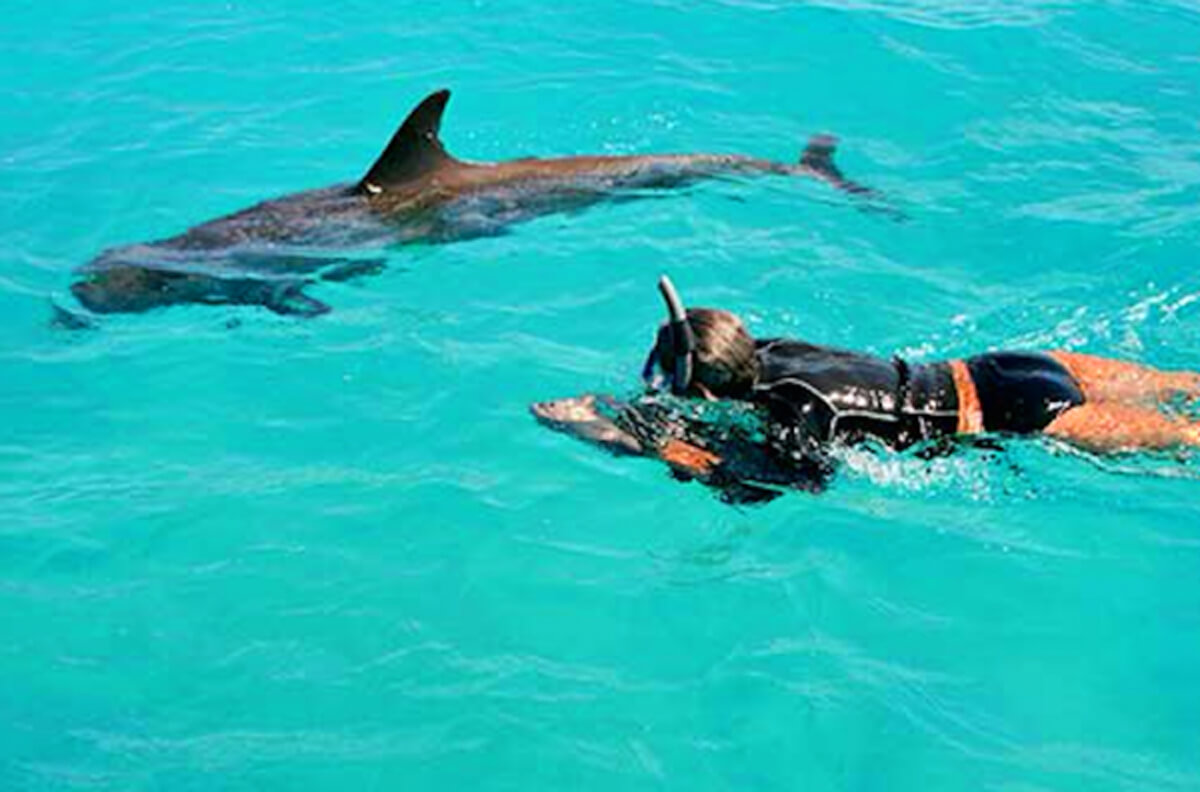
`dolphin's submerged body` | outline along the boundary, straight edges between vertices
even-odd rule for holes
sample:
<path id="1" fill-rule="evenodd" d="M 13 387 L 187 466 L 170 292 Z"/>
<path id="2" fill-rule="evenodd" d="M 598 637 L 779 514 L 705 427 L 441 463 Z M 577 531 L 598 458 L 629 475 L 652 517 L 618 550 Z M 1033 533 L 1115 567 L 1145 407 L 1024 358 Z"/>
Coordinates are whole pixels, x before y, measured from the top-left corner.
<path id="1" fill-rule="evenodd" d="M 81 269 L 81 278 L 70 290 L 84 307 L 95 313 L 139 312 L 166 305 L 190 303 L 260 305 L 278 313 L 313 316 L 330 309 L 302 290 L 315 280 L 341 280 L 379 270 L 382 260 L 341 256 L 339 250 L 417 241 L 446 242 L 500 233 L 506 226 L 549 213 L 575 209 L 637 190 L 674 188 L 702 179 L 734 174 L 810 175 L 852 194 L 873 196 L 872 190 L 844 178 L 833 163 L 834 138 L 814 136 L 798 163 L 791 164 L 735 155 L 584 156 L 550 159 L 522 159 L 496 163 L 471 163 L 448 155 L 437 134 L 450 93 L 444 89 L 427 97 L 410 114 L 361 181 L 287 195 L 196 226 L 169 239 L 109 249 Z"/>

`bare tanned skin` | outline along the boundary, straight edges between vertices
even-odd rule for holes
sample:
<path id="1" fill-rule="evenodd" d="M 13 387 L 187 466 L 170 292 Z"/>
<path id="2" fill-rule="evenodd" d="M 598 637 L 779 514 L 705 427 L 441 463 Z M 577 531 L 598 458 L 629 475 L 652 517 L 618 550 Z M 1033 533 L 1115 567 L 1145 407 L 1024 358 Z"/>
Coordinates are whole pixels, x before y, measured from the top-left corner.
<path id="1" fill-rule="evenodd" d="M 1164 371 L 1127 362 L 1071 352 L 1057 351 L 1048 353 L 1066 368 L 1078 382 L 1087 400 L 1085 404 L 1067 410 L 1045 428 L 1044 433 L 1093 451 L 1110 452 L 1133 450 L 1165 450 L 1182 446 L 1200 446 L 1200 424 L 1164 414 L 1158 409 L 1159 405 L 1175 397 L 1200 398 L 1200 373 Z"/>

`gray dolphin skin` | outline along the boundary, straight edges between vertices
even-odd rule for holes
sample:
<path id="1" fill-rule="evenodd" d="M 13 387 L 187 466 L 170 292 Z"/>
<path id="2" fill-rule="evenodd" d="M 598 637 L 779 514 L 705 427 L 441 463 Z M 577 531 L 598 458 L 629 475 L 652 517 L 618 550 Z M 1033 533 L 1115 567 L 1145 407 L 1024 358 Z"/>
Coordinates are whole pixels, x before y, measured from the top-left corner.
<path id="1" fill-rule="evenodd" d="M 450 92 L 441 89 L 425 98 L 407 117 L 376 162 L 358 182 L 289 194 L 202 224 L 168 239 L 107 249 L 83 268 L 71 291 L 82 306 L 96 314 L 141 312 L 163 306 L 186 303 L 260 305 L 280 314 L 316 316 L 330 308 L 302 290 L 318 280 L 342 280 L 378 271 L 384 260 L 344 255 L 348 250 L 419 241 L 447 242 L 502 233 L 506 226 L 546 214 L 572 210 L 641 190 L 676 188 L 698 180 L 733 174 L 776 174 L 814 177 L 848 193 L 872 198 L 875 192 L 844 177 L 832 161 L 836 140 L 827 134 L 813 137 L 797 163 L 783 163 L 739 155 L 688 154 L 684 155 L 585 156 L 548 159 L 528 158 L 495 163 L 466 162 L 448 154 L 438 135 Z"/>

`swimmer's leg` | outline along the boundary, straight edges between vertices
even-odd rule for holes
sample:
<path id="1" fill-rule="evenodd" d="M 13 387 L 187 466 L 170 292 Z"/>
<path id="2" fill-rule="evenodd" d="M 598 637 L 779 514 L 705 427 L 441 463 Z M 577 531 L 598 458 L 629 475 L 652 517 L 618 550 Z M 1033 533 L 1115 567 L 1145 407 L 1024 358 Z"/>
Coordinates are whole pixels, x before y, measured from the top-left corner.
<path id="1" fill-rule="evenodd" d="M 1062 351 L 1048 353 L 1067 369 L 1077 381 L 1088 402 L 1114 402 L 1130 404 L 1150 404 L 1167 401 L 1179 394 L 1188 398 L 1200 398 L 1200 373 L 1185 371 L 1164 371 L 1146 366 L 1102 357 Z"/>
<path id="2" fill-rule="evenodd" d="M 1187 446 L 1200 447 L 1200 424 L 1164 415 L 1154 408 L 1109 402 L 1096 402 L 1074 407 L 1061 414 L 1043 430 L 1045 434 L 1061 439 L 1088 450 L 1102 453 L 1138 450 L 1165 450 Z"/>

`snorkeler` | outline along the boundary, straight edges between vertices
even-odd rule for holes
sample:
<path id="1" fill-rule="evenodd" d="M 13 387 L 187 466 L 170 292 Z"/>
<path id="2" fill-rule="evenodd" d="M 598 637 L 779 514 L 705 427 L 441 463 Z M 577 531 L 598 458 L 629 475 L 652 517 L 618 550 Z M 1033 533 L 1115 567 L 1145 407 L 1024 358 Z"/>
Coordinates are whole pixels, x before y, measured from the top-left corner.
<path id="1" fill-rule="evenodd" d="M 670 280 L 664 276 L 658 284 L 669 312 L 642 371 L 650 393 L 627 403 L 587 396 L 532 405 L 534 416 L 547 425 L 617 452 L 659 457 L 679 473 L 720 485 L 742 478 L 763 481 L 754 470 L 767 461 L 769 483 L 784 483 L 790 466 L 803 489 L 819 488 L 829 467 L 823 452 L 827 444 L 872 441 L 899 451 L 922 443 L 923 448 L 980 434 L 1047 435 L 1097 453 L 1200 446 L 1200 424 L 1164 414 L 1157 407 L 1170 399 L 1200 397 L 1200 373 L 1170 372 L 1106 358 L 1062 351 L 1035 352 L 1001 351 L 934 363 L 912 363 L 786 339 L 754 340 L 734 313 L 710 308 L 685 309 Z M 698 421 L 667 410 L 659 390 L 669 390 L 677 404 L 684 400 L 741 404 L 761 419 L 762 429 L 754 433 L 705 432 Z M 743 464 L 749 446 L 755 446 L 753 464 Z"/>

